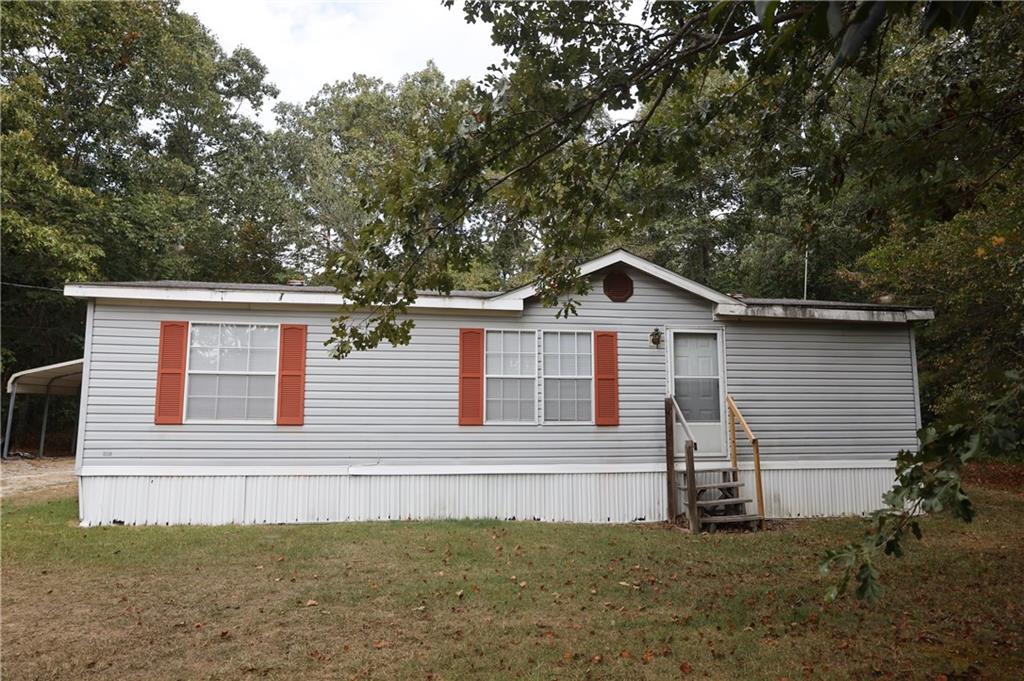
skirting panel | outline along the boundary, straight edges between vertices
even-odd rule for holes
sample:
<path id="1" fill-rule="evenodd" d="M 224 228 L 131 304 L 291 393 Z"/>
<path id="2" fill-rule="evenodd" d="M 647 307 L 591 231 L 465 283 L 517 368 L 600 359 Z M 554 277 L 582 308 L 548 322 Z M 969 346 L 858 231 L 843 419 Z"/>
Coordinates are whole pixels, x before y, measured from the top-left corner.
<path id="1" fill-rule="evenodd" d="M 848 468 L 762 469 L 762 476 L 766 517 L 773 518 L 821 517 L 865 514 L 883 507 L 882 496 L 890 490 L 895 480 L 895 468 Z M 744 485 L 740 496 L 756 500 L 756 484 L 753 470 L 740 469 L 739 476 Z M 701 483 L 721 482 L 721 473 L 697 473 Z M 677 500 L 680 510 L 686 506 L 685 492 L 680 491 Z M 756 513 L 756 501 L 751 501 L 746 508 L 747 513 Z"/>
<path id="2" fill-rule="evenodd" d="M 665 520 L 665 473 L 639 472 L 627 473 L 511 474 L 361 476 L 336 475 L 280 476 L 84 476 L 79 478 L 80 515 L 83 526 L 123 523 L 132 525 L 299 523 L 377 520 L 486 518 L 598 523 L 612 523 Z"/>

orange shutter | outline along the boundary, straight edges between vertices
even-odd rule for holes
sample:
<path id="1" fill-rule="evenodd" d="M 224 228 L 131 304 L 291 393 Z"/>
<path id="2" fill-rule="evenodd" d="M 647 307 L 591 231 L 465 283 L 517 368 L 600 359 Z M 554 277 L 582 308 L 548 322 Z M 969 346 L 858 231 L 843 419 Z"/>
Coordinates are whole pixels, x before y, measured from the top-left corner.
<path id="1" fill-rule="evenodd" d="M 183 420 L 185 371 L 188 342 L 189 322 L 179 321 L 161 321 L 160 326 L 154 423 L 160 425 L 168 425 L 181 424 Z"/>
<path id="2" fill-rule="evenodd" d="M 459 425 L 482 425 L 484 417 L 483 392 L 484 370 L 484 329 L 462 328 L 459 333 Z"/>
<path id="3" fill-rule="evenodd" d="M 595 424 L 601 426 L 619 426 L 618 370 L 617 351 L 617 332 L 595 331 L 594 336 L 595 413 Z"/>
<path id="4" fill-rule="evenodd" d="M 305 379 L 307 326 L 298 324 L 281 324 L 280 329 L 279 348 L 277 425 L 304 425 L 304 385 Z"/>

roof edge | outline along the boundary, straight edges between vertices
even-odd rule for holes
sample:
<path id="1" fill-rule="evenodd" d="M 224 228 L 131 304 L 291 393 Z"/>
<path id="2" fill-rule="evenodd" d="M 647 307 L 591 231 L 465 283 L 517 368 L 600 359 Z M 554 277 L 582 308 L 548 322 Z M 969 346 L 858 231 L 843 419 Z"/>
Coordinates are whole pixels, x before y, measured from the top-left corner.
<path id="1" fill-rule="evenodd" d="M 715 303 L 724 304 L 745 305 L 741 301 L 684 277 L 624 249 L 620 248 L 587 262 L 578 268 L 580 277 L 585 277 L 605 268 L 618 264 L 625 264 L 672 285 Z M 490 300 L 523 300 L 535 296 L 539 290 L 535 282 L 497 296 Z"/>
<path id="2" fill-rule="evenodd" d="M 934 311 L 926 308 L 890 309 L 872 309 L 841 307 L 788 305 L 778 304 L 759 304 L 749 303 L 744 305 L 736 304 L 717 304 L 714 313 L 714 319 L 783 320 L 826 321 L 892 323 L 906 323 L 934 319 Z"/>

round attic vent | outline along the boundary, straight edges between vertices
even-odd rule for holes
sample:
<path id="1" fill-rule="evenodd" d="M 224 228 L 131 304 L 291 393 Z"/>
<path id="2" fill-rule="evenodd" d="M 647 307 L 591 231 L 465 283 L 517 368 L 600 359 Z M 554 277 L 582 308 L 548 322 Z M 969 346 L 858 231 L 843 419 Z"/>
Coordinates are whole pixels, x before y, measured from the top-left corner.
<path id="1" fill-rule="evenodd" d="M 615 302 L 626 302 L 633 294 L 633 281 L 628 275 L 620 271 L 612 271 L 604 277 L 603 285 L 603 289 L 606 296 L 611 300 Z"/>

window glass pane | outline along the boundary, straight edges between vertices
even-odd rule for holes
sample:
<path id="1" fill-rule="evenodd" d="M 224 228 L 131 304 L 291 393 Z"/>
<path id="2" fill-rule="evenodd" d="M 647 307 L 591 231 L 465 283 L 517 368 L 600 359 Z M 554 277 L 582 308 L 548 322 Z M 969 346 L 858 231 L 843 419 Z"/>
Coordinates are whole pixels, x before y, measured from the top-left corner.
<path id="1" fill-rule="evenodd" d="M 535 354 L 536 348 L 535 334 L 532 332 L 522 332 L 520 335 L 520 351 L 524 353 Z"/>
<path id="2" fill-rule="evenodd" d="M 587 400 L 581 400 L 576 403 L 577 409 L 576 420 L 581 421 L 589 421 L 592 419 L 591 412 L 591 404 L 588 398 Z"/>
<path id="3" fill-rule="evenodd" d="M 506 375 L 518 375 L 520 372 L 520 358 L 518 351 L 511 353 L 507 353 L 503 355 L 502 373 Z"/>
<path id="4" fill-rule="evenodd" d="M 214 375 L 196 374 L 194 375 L 190 374 L 188 382 L 188 392 L 189 396 L 207 396 L 212 397 L 217 395 L 217 377 Z"/>
<path id="5" fill-rule="evenodd" d="M 216 419 L 245 419 L 245 407 L 246 401 L 244 398 L 222 397 L 217 399 L 216 414 Z"/>
<path id="6" fill-rule="evenodd" d="M 488 350 L 486 353 L 486 373 L 496 375 L 501 373 L 501 359 L 502 355 L 498 352 L 493 352 Z"/>
<path id="7" fill-rule="evenodd" d="M 534 402 L 531 400 L 520 400 L 519 405 L 519 420 L 524 421 L 534 421 Z"/>
<path id="8" fill-rule="evenodd" d="M 219 325 L 196 324 L 191 325 L 191 339 L 190 344 L 193 346 L 214 347 L 218 345 L 219 333 Z"/>
<path id="9" fill-rule="evenodd" d="M 246 417 L 250 419 L 273 419 L 273 411 L 274 399 L 260 398 L 253 399 L 251 398 L 246 401 L 247 412 Z"/>
<path id="10" fill-rule="evenodd" d="M 494 400 L 488 399 L 486 402 L 486 412 L 485 417 L 487 421 L 501 421 L 501 404 L 500 400 Z"/>
<path id="11" fill-rule="evenodd" d="M 211 419 L 215 418 L 215 412 L 216 398 L 208 397 L 197 398 L 191 397 L 187 400 L 187 419 Z"/>
<path id="12" fill-rule="evenodd" d="M 277 348 L 278 328 L 267 326 L 254 326 L 250 331 L 250 346 L 256 348 Z"/>
<path id="13" fill-rule="evenodd" d="M 242 375 L 223 375 L 219 377 L 218 396 L 240 397 L 244 397 L 246 394 L 247 377 Z"/>
<path id="14" fill-rule="evenodd" d="M 195 347 L 190 350 L 189 365 L 190 370 L 203 371 L 217 371 L 218 352 L 217 348 Z"/>
<path id="15" fill-rule="evenodd" d="M 511 379 L 501 380 L 501 395 L 503 400 L 518 400 L 518 386 L 516 381 Z"/>
<path id="16" fill-rule="evenodd" d="M 546 396 L 544 403 L 544 419 L 547 421 L 556 421 L 560 420 L 559 416 L 558 401 L 555 399 L 551 399 Z"/>
<path id="17" fill-rule="evenodd" d="M 241 371 L 246 371 L 248 350 L 244 349 L 222 348 L 220 352 L 220 360 L 219 371 Z"/>
<path id="18" fill-rule="evenodd" d="M 523 354 L 521 357 L 521 375 L 534 376 L 536 373 L 535 358 L 535 354 Z"/>
<path id="19" fill-rule="evenodd" d="M 675 395 L 685 417 L 689 421 L 720 421 L 720 411 L 719 387 L 717 378 L 676 378 L 675 383 Z"/>
<path id="20" fill-rule="evenodd" d="M 241 325 L 225 324 L 221 326 L 220 343 L 221 347 L 234 347 L 239 348 L 248 346 L 248 335 L 249 327 Z"/>
<path id="21" fill-rule="evenodd" d="M 575 340 L 574 335 L 565 333 L 559 333 L 559 352 L 563 354 L 571 354 L 575 352 Z"/>
<path id="22" fill-rule="evenodd" d="M 500 351 L 501 347 L 501 331 L 488 331 L 486 334 L 486 351 L 491 352 Z"/>
<path id="23" fill-rule="evenodd" d="M 717 336 L 713 334 L 679 333 L 674 335 L 673 350 L 676 376 L 682 376 L 695 377 L 699 376 L 718 377 L 718 359 Z"/>
<path id="24" fill-rule="evenodd" d="M 504 353 L 517 353 L 519 349 L 519 343 L 518 334 L 515 332 L 502 332 L 502 348 Z"/>
<path id="25" fill-rule="evenodd" d="M 277 365 L 277 354 L 276 350 L 251 349 L 249 352 L 248 363 L 248 371 L 272 372 L 276 371 Z"/>
<path id="26" fill-rule="evenodd" d="M 544 374 L 550 376 L 554 376 L 559 374 L 560 366 L 559 358 L 557 354 L 545 354 L 543 359 L 544 363 Z"/>
<path id="27" fill-rule="evenodd" d="M 558 333 L 546 332 L 543 335 L 543 350 L 546 355 L 556 353 L 558 349 Z"/>
<path id="28" fill-rule="evenodd" d="M 251 398 L 253 397 L 270 398 L 274 398 L 275 376 L 248 376 L 247 396 Z"/>

